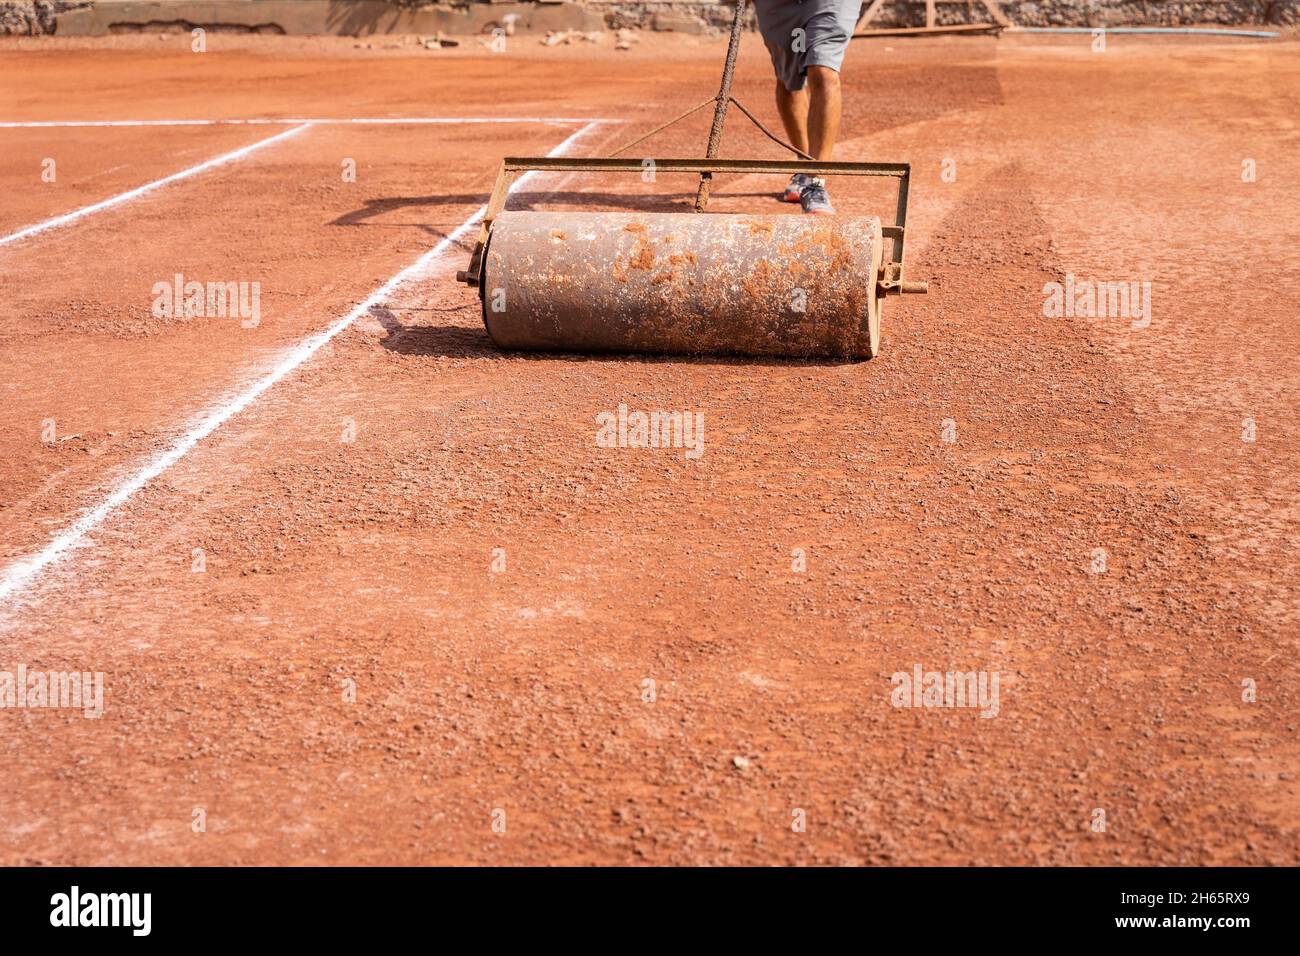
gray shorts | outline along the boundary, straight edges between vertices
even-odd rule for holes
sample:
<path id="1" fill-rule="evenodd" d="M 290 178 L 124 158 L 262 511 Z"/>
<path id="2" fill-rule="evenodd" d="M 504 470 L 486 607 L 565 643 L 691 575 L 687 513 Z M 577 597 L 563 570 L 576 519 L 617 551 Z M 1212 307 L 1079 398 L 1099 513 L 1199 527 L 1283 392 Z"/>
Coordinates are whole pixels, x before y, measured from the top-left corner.
<path id="1" fill-rule="evenodd" d="M 805 87 L 807 67 L 812 66 L 828 67 L 838 72 L 860 12 L 862 0 L 754 0 L 761 33 L 770 55 L 777 76 L 787 90 L 796 91 Z"/>

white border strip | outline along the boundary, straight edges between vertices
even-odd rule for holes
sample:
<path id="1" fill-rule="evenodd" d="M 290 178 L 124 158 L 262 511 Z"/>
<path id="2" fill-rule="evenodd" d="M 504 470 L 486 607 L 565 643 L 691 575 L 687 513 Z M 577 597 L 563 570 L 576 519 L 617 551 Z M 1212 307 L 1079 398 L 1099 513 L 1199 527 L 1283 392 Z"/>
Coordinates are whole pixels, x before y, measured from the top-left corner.
<path id="1" fill-rule="evenodd" d="M 0 580 L 0 604 L 5 603 L 35 580 L 40 573 L 59 559 L 136 493 L 177 462 L 200 442 L 246 408 L 261 395 L 312 357 L 322 347 L 402 286 L 423 276 L 444 251 L 478 223 L 486 212 L 485 204 L 431 249 L 393 276 L 344 316 L 325 329 L 308 337 L 290 350 L 268 373 L 242 392 L 207 413 L 170 448 L 135 473 L 98 505 L 59 534 L 39 552 L 10 566 Z M 559 156 L 600 123 L 593 120 L 551 150 L 549 156 Z M 516 179 L 512 189 L 527 181 L 535 173 L 529 172 Z"/>
<path id="2" fill-rule="evenodd" d="M 312 125 L 307 122 L 235 150 L 215 157 L 197 165 L 73 211 L 41 222 L 4 236 L 0 236 L 0 246 L 4 246 L 42 232 L 68 224 L 84 217 L 139 197 L 165 185 L 184 179 L 210 169 L 242 158 L 261 148 L 295 135 Z"/>
<path id="3" fill-rule="evenodd" d="M 345 125 L 361 124 L 382 125 L 526 124 L 561 125 L 574 125 L 598 122 L 606 124 L 626 122 L 622 120 L 591 118 L 539 117 L 397 117 L 391 118 L 378 117 L 374 118 L 274 118 L 190 119 L 51 121 L 0 121 L 0 128 L 56 128 L 123 127 L 210 126 L 235 125 L 294 125 L 298 124 Z"/>

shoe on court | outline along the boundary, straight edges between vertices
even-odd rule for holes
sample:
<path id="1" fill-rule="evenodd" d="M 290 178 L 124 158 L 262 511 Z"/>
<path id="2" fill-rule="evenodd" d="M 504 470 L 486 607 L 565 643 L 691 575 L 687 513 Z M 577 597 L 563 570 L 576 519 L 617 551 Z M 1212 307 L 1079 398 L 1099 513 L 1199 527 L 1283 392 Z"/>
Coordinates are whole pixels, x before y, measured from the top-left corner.
<path id="1" fill-rule="evenodd" d="M 835 210 L 828 198 L 824 179 L 819 177 L 808 177 L 800 192 L 800 201 L 804 214 L 834 215 Z"/>
<path id="2" fill-rule="evenodd" d="M 795 203 L 801 202 L 801 193 L 804 186 L 810 178 L 805 174 L 797 173 L 792 175 L 789 183 L 786 187 L 782 198 L 784 202 Z"/>

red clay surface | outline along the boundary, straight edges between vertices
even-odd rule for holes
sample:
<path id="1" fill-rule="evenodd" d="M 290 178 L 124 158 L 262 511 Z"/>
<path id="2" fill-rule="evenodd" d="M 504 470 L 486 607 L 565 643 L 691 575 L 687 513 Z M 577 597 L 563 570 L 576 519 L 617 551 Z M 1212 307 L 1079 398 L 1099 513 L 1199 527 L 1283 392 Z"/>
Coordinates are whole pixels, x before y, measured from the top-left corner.
<path id="1" fill-rule="evenodd" d="M 886 302 L 881 356 L 865 364 L 501 354 L 485 337 L 473 293 L 453 281 L 467 238 L 183 456 L 2 607 L 0 669 L 103 671 L 106 711 L 97 721 L 63 709 L 0 709 L 0 862 L 9 864 L 442 863 L 1294 864 L 1300 856 L 1297 723 L 1300 260 L 1296 250 L 1300 44 L 1113 38 L 1102 55 L 1080 37 L 858 42 L 846 62 L 845 138 L 837 158 L 913 162 L 909 273 L 932 281 L 929 297 Z M 312 333 L 326 328 L 476 213 L 502 154 L 546 154 L 584 123 L 314 126 L 246 157 L 0 250 L 0 575 L 44 545 Z M 715 91 L 723 43 L 650 36 L 629 53 L 513 40 L 505 53 L 213 35 L 203 56 L 181 37 L 0 42 L 0 121 L 420 116 L 600 118 L 570 150 L 595 156 Z M 288 128 L 242 126 L 0 129 L 0 235 L 113 195 Z M 512 207 L 682 209 L 693 183 L 537 176 L 512 199 Z M 619 406 L 704 413 L 705 453 L 596 446 L 596 415 Z M 152 288 L 174 276 L 262 283 L 261 322 L 154 317 Z M 998 672 L 999 714 L 891 706 L 891 675 L 913 669 Z M 1151 282 L 1152 321 L 1044 317 L 1044 286 L 1066 277 Z M 773 181 L 750 177 L 717 181 L 717 210 L 782 213 Z M 766 58 L 750 36 L 736 95 L 773 123 Z M 831 182 L 842 213 L 884 213 L 886 189 Z M 734 114 L 723 154 L 781 156 Z M 659 155 L 698 155 L 707 117 L 656 140 Z M 43 158 L 57 159 L 57 182 L 40 181 Z"/>

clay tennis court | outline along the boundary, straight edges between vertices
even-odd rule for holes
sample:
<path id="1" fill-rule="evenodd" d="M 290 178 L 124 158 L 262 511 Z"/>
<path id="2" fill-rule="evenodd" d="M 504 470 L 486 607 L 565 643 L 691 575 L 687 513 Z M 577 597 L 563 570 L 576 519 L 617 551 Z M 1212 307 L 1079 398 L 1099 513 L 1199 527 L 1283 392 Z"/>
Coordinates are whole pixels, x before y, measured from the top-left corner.
<path id="1" fill-rule="evenodd" d="M 908 264 L 931 293 L 887 304 L 880 356 L 857 363 L 501 353 L 484 333 L 475 291 L 457 283 L 501 155 L 600 155 L 714 92 L 725 40 L 649 35 L 627 52 L 512 40 L 505 52 L 326 39 L 213 36 L 200 56 L 185 35 L 0 41 L 0 625 L 4 669 L 103 672 L 103 716 L 29 707 L 1 713 L 0 862 L 8 864 L 1175 864 L 1294 864 L 1300 854 L 1298 709 L 1300 409 L 1299 42 L 1115 37 L 1099 55 L 1084 36 L 855 41 L 845 65 L 845 134 L 836 158 L 913 163 Z M 536 174 L 513 193 L 511 208 L 688 210 L 695 182 Z M 998 672 L 998 713 L 893 706 L 891 676 L 914 669 Z M 704 450 L 599 447 L 597 416 L 621 406 L 703 413 Z M 1149 318 L 1045 316 L 1045 286 L 1070 280 L 1149 283 Z M 154 285 L 190 280 L 260 284 L 259 319 L 156 314 Z M 716 182 L 716 210 L 780 214 L 775 181 L 749 175 Z M 773 123 L 767 56 L 747 38 L 735 95 Z M 706 115 L 651 142 L 648 155 L 699 156 L 709 125 Z M 886 187 L 833 183 L 841 214 L 880 212 Z M 729 121 L 723 156 L 781 154 L 740 118 Z"/>

